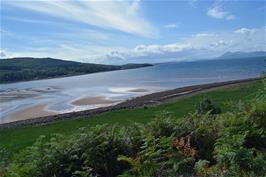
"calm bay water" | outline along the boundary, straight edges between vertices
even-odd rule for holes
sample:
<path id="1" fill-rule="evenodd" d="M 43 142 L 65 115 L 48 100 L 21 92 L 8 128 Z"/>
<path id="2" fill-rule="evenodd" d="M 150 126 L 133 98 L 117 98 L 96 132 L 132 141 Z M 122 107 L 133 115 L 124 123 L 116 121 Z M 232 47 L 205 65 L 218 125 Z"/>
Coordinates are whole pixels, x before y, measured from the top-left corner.
<path id="1" fill-rule="evenodd" d="M 88 109 L 105 105 L 76 106 L 70 103 L 74 100 L 83 97 L 105 96 L 107 99 L 122 100 L 152 92 L 199 84 L 216 82 L 233 80 L 257 77 L 265 70 L 264 58 L 251 58 L 249 59 L 219 60 L 193 62 L 171 63 L 158 64 L 154 66 L 150 67 L 128 70 L 92 74 L 86 75 L 52 79 L 24 82 L 8 84 L 1 84 L 0 87 L 2 95 L 9 96 L 16 95 L 23 98 L 16 99 L 2 99 L 0 103 L 1 113 L 1 119 L 6 119 L 10 114 L 20 110 L 40 104 L 47 104 L 50 111 L 65 112 Z M 134 92 L 129 90 L 140 89 L 138 88 L 150 90 L 147 92 Z M 31 95 L 25 98 L 21 95 L 25 93 Z"/>

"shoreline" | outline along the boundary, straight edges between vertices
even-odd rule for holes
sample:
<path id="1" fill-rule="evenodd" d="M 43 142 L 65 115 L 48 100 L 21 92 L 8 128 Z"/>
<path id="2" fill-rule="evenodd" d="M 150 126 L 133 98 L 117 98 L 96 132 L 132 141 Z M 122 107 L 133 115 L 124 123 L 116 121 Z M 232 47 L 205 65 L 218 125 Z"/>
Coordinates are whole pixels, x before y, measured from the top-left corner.
<path id="1" fill-rule="evenodd" d="M 259 80 L 262 78 L 250 78 L 248 79 L 236 80 L 221 82 L 210 83 L 208 84 L 195 85 L 169 90 L 158 92 L 153 93 L 130 99 L 114 105 L 87 110 L 67 113 L 58 114 L 49 116 L 33 118 L 29 119 L 16 121 L 7 123 L 0 124 L 0 129 L 7 128 L 13 128 L 25 125 L 43 125 L 51 123 L 57 121 L 69 119 L 77 119 L 83 116 L 87 116 L 89 118 L 95 115 L 116 110 L 126 109 L 130 109 L 147 106 L 154 106 L 162 103 L 168 101 L 179 98 L 182 98 L 186 96 L 190 96 L 194 94 L 199 93 L 213 89 L 223 88 L 223 87 L 236 85 L 237 84 L 242 84 L 254 82 Z"/>
<path id="2" fill-rule="evenodd" d="M 4 122 L 3 124 L 8 123 L 10 123 L 18 121 L 24 121 L 28 119 L 28 117 L 33 117 L 31 118 L 38 117 L 38 115 L 47 116 L 52 116 L 58 114 L 58 112 L 54 112 L 50 111 L 47 109 L 48 105 L 46 104 L 39 104 L 37 105 L 36 105 L 29 107 L 25 109 L 19 110 L 10 114 L 9 116 L 3 118 L 3 120 L 0 120 Z M 8 119 L 6 122 L 5 119 Z"/>
<path id="3" fill-rule="evenodd" d="M 103 96 L 95 96 L 93 97 L 88 96 L 84 97 L 81 97 L 71 101 L 70 104 L 78 106 L 95 105 L 105 105 L 117 103 L 121 101 L 122 100 L 115 100 L 107 99 L 107 97 Z"/>
<path id="4" fill-rule="evenodd" d="M 56 79 L 65 78 L 79 76 L 88 75 L 102 73 L 117 71 L 129 70 L 138 69 L 142 68 L 155 66 L 155 64 L 150 64 L 150 66 L 145 66 L 133 68 L 123 69 L 112 70 L 106 71 L 102 71 L 89 73 L 75 74 L 66 75 L 51 77 L 36 79 L 26 80 L 16 81 L 0 82 L 0 86 L 6 84 L 12 84 L 24 82 L 38 81 L 43 80 L 47 80 Z"/>
<path id="5" fill-rule="evenodd" d="M 51 116 L 59 114 L 68 113 L 93 109 L 115 105 L 126 100 L 124 99 L 111 99 L 106 96 L 102 95 L 97 95 L 95 96 L 81 96 L 74 99 L 68 102 L 70 104 L 74 106 L 74 109 L 70 110 L 62 111 L 56 111 L 48 109 L 49 105 L 46 103 L 40 103 L 36 104 L 16 110 L 7 115 L 3 116 L 0 120 L 0 124 L 2 124 L 25 120 L 41 117 Z M 36 96 L 42 92 L 45 93 L 50 92 L 51 88 L 36 88 L 32 89 L 17 90 L 11 90 L 7 93 L 1 94 L 0 92 L 0 98 L 2 101 L 9 100 L 14 100 L 22 98 L 28 98 Z M 140 93 L 146 93 L 151 92 L 151 90 L 144 88 L 128 88 L 125 92 Z"/>

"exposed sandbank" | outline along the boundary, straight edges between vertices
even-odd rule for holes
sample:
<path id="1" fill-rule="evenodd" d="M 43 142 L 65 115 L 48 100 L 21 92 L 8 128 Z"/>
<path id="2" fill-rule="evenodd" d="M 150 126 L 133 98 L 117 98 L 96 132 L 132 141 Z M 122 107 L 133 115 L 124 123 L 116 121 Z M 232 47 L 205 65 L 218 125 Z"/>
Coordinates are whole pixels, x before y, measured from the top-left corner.
<path id="1" fill-rule="evenodd" d="M 129 90 L 127 91 L 131 92 L 141 92 L 139 93 L 146 92 L 150 92 L 150 90 L 142 88 L 138 88 Z"/>
<path id="2" fill-rule="evenodd" d="M 2 89 L 0 92 L 0 100 L 3 102 L 10 101 L 18 99 L 25 99 L 27 98 L 39 96 L 39 95 L 47 93 L 56 92 L 57 90 L 57 88 L 51 87 L 48 87 L 44 88 L 35 88 L 17 89 L 8 89 L 3 91 Z"/>
<path id="3" fill-rule="evenodd" d="M 36 105 L 28 108 L 17 111 L 13 113 L 12 113 L 5 118 L 2 119 L 3 122 L 2 123 L 14 122 L 15 121 L 25 120 L 31 118 L 42 117 L 54 115 L 59 114 L 56 112 L 48 111 L 47 109 L 47 105 L 43 104 L 39 104 L 41 105 Z"/>
<path id="4" fill-rule="evenodd" d="M 120 101 L 118 100 L 110 100 L 108 99 L 104 96 L 97 96 L 95 97 L 85 97 L 72 101 L 71 104 L 78 106 L 92 105 L 111 104 L 117 103 Z"/>
<path id="5" fill-rule="evenodd" d="M 80 117 L 84 117 L 88 118 L 94 115 L 106 112 L 128 108 L 133 108 L 145 106 L 151 106 L 155 105 L 160 104 L 165 101 L 168 101 L 173 99 L 177 99 L 181 98 L 185 96 L 190 96 L 197 93 L 206 92 L 211 90 L 215 90 L 217 89 L 230 87 L 234 85 L 245 84 L 257 81 L 262 78 L 251 78 L 249 79 L 237 80 L 221 82 L 189 86 L 170 90 L 153 93 L 138 97 L 130 99 L 126 101 L 110 106 L 93 109 L 82 111 L 74 112 L 59 114 L 43 117 L 40 115 L 38 115 L 39 118 L 17 121 L 8 123 L 4 123 L 0 124 L 0 128 L 10 128 L 19 126 L 24 125 L 28 125 L 47 124 L 51 122 L 56 121 L 68 119 L 74 119 Z M 20 113 L 19 117 L 22 117 Z"/>

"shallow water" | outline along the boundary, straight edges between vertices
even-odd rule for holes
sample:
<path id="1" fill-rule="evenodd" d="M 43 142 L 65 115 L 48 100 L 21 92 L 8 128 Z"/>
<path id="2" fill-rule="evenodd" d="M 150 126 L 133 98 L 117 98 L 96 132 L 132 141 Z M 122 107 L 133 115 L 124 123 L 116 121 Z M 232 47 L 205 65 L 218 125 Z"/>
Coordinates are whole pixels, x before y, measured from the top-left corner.
<path id="1" fill-rule="evenodd" d="M 11 113 L 39 104 L 48 104 L 48 110 L 55 111 L 60 113 L 88 109 L 105 105 L 95 105 L 79 106 L 70 104 L 72 101 L 83 97 L 89 97 L 104 96 L 108 99 L 123 100 L 133 97 L 153 92 L 191 85 L 216 82 L 233 80 L 257 77 L 265 70 L 264 58 L 251 58 L 249 59 L 219 60 L 193 62 L 171 63 L 158 64 L 154 66 L 150 67 L 128 70 L 107 72 L 77 76 L 61 78 L 23 82 L 8 84 L 1 84 L 0 87 L 1 104 L 0 102 L 1 114 L 1 119 L 9 119 L 7 118 Z M 148 92 L 135 92 L 131 90 L 138 89 L 138 88 L 150 90 Z M 8 98 L 11 96 L 17 95 L 16 96 L 24 94 L 24 97 L 18 98 Z"/>

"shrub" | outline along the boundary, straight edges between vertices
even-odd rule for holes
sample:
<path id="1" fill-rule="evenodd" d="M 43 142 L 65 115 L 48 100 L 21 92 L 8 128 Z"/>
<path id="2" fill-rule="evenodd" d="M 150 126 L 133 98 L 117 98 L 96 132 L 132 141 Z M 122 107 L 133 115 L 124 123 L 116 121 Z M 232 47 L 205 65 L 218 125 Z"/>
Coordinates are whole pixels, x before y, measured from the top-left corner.
<path id="1" fill-rule="evenodd" d="M 265 149 L 266 147 L 264 142 L 265 138 L 265 129 L 258 128 L 264 125 L 258 125 L 254 122 L 250 116 L 253 115 L 254 109 L 244 114 L 236 114 L 231 116 L 230 124 L 222 128 L 219 133 L 219 137 L 216 141 L 215 146 L 215 150 L 214 154 L 217 161 L 217 166 L 220 166 L 220 169 L 224 169 L 222 172 L 229 176 L 263 176 L 266 171 L 266 158 Z M 256 143 L 256 139 L 263 141 L 260 144 Z"/>
<path id="2" fill-rule="evenodd" d="M 130 167 L 127 163 L 117 160 L 118 155 L 122 154 L 125 155 L 130 156 L 137 152 L 141 142 L 138 131 L 138 129 L 127 128 L 116 125 L 103 125 L 92 128 L 82 128 L 75 134 L 70 137 L 66 138 L 61 137 L 61 135 L 57 135 L 48 142 L 42 140 L 46 137 L 40 137 L 33 146 L 28 148 L 17 156 L 13 162 L 9 165 L 9 175 L 20 176 L 41 176 L 45 177 L 54 176 L 71 176 L 85 173 L 90 175 L 111 176 L 115 176 L 121 173 Z"/>
<path id="3" fill-rule="evenodd" d="M 249 176 L 265 176 L 266 170 L 266 100 L 261 98 L 252 100 L 252 103 L 246 104 L 242 102 L 240 106 L 234 107 L 234 111 L 218 114 L 219 109 L 209 100 L 200 102 L 199 110 L 194 113 L 189 114 L 182 119 L 175 119 L 169 112 L 164 112 L 158 115 L 156 119 L 146 125 L 138 124 L 132 124 L 126 127 L 117 124 L 111 125 L 106 124 L 88 128 L 81 128 L 74 134 L 66 137 L 58 134 L 53 135 L 49 142 L 46 137 L 42 136 L 30 147 L 22 151 L 14 157 L 7 167 L 8 162 L 6 154 L 0 152 L 0 158 L 3 159 L 0 164 L 0 176 L 3 172 L 6 177 L 52 177 L 56 176 L 73 177 L 111 176 L 130 177 L 136 176 L 151 177 L 199 176 L 238 176 L 242 177 Z"/>
<path id="4" fill-rule="evenodd" d="M 199 104 L 198 109 L 197 109 L 200 114 L 207 114 L 205 113 L 213 114 L 217 114 L 221 113 L 221 109 L 214 104 L 211 99 L 207 98 L 204 98 Z"/>
<path id="5" fill-rule="evenodd" d="M 164 136 L 170 136 L 173 134 L 177 133 L 177 129 L 178 129 L 176 120 L 171 117 L 172 116 L 170 112 L 160 112 L 157 116 L 157 118 L 153 120 L 149 123 L 148 122 L 148 127 L 147 131 L 151 132 L 153 136 L 157 137 Z"/>

